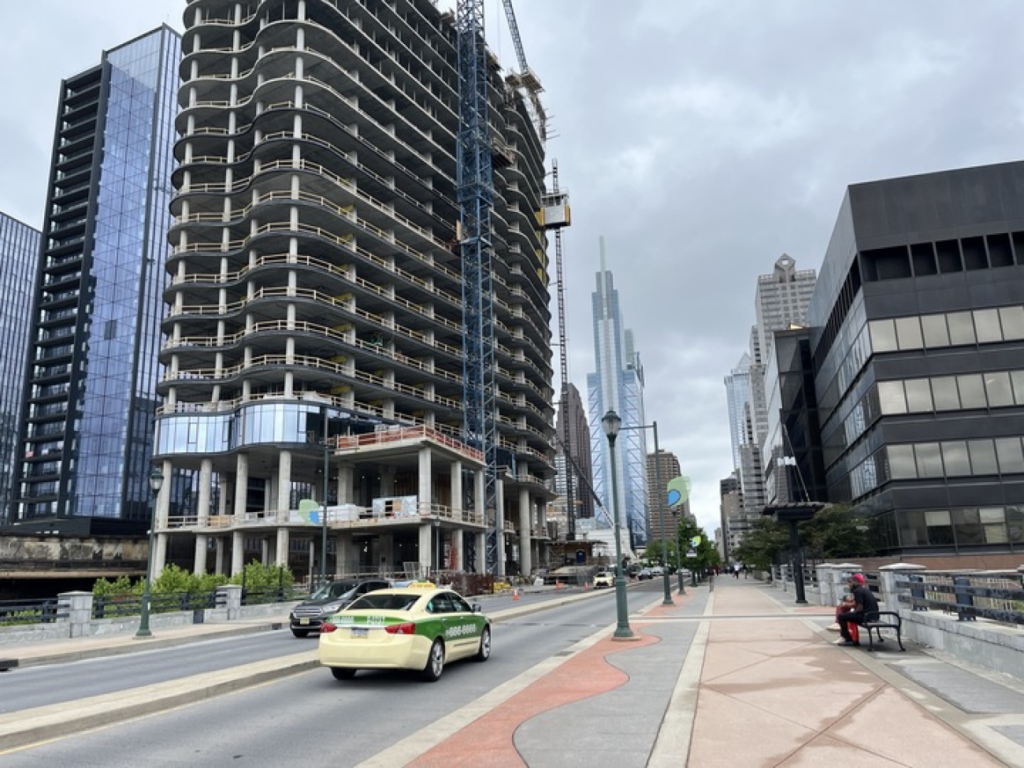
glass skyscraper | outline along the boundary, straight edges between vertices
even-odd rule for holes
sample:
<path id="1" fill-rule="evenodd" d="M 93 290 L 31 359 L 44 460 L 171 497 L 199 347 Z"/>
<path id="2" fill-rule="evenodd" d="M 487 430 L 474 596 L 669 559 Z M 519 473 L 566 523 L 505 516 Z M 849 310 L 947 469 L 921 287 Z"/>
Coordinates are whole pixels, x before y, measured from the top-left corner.
<path id="1" fill-rule="evenodd" d="M 100 65 L 62 81 L 44 226 L 31 319 L 36 330 L 30 347 L 20 440 L 23 458 L 17 470 L 18 489 L 11 519 L 23 521 L 57 517 L 147 519 L 150 494 L 147 481 L 152 451 L 165 262 L 174 143 L 180 35 L 163 26 L 103 54 Z"/>
<path id="2" fill-rule="evenodd" d="M 0 524 L 5 521 L 13 496 L 13 476 L 15 464 L 15 437 L 19 420 L 30 327 L 25 307 L 31 303 L 32 276 L 40 244 L 40 232 L 17 220 L 0 213 L 0 257 L 3 261 L 3 267 L 0 271 L 0 289 L 4 298 L 0 305 Z"/>
<path id="3" fill-rule="evenodd" d="M 647 451 L 646 429 L 636 429 L 645 424 L 643 397 L 643 370 L 631 331 L 624 328 L 618 294 L 613 285 L 612 273 L 605 268 L 603 239 L 601 245 L 601 266 L 592 300 L 596 372 L 587 375 L 588 408 L 591 425 L 591 448 L 594 465 L 594 490 L 602 499 L 609 516 L 613 515 L 615 507 L 611 503 L 611 467 L 607 441 L 600 422 L 607 411 L 615 410 L 622 420 L 622 429 L 616 442 L 618 489 L 617 507 L 620 511 L 622 525 L 630 533 L 630 545 L 644 545 L 647 540 Z"/>

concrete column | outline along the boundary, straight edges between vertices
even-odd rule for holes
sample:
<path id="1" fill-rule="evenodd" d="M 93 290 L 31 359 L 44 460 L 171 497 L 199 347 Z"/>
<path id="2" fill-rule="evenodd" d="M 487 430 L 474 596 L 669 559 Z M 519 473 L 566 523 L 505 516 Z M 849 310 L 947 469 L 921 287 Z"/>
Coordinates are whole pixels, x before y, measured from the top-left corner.
<path id="1" fill-rule="evenodd" d="M 354 574 L 356 570 L 356 561 L 352 534 L 349 532 L 343 532 L 336 535 L 335 543 L 336 549 L 337 571 L 342 576 Z"/>
<path id="2" fill-rule="evenodd" d="M 482 532 L 478 532 L 474 534 L 475 538 L 475 559 L 474 568 L 477 573 L 486 573 L 486 534 Z"/>
<path id="3" fill-rule="evenodd" d="M 198 489 L 198 501 L 197 512 L 198 524 L 205 527 L 209 524 L 209 520 L 212 478 L 212 459 L 206 458 L 201 460 Z"/>
<path id="4" fill-rule="evenodd" d="M 225 549 L 225 540 L 223 536 L 217 536 L 215 539 L 215 568 L 214 573 L 219 575 L 224 573 Z"/>
<path id="5" fill-rule="evenodd" d="M 520 488 L 519 493 L 519 540 L 520 558 L 519 567 L 521 576 L 529 576 L 533 568 L 533 564 L 531 547 L 532 535 L 531 527 L 532 521 L 530 495 L 528 488 Z"/>
<path id="6" fill-rule="evenodd" d="M 464 561 L 463 542 L 463 531 L 460 529 L 451 530 L 449 543 L 450 555 L 448 561 L 454 570 L 466 570 L 467 565 Z"/>
<path id="7" fill-rule="evenodd" d="M 432 453 L 429 447 L 422 447 L 418 453 L 418 478 L 417 493 L 418 508 L 421 515 L 432 515 L 432 505 L 434 500 L 432 486 Z"/>
<path id="8" fill-rule="evenodd" d="M 290 495 L 292 452 L 283 449 L 279 455 L 276 502 L 276 520 L 280 523 L 287 521 L 290 504 Z M 287 551 L 284 552 L 285 561 L 277 561 L 283 565 L 287 565 Z M 279 550 L 279 559 L 281 554 Z"/>
<path id="9" fill-rule="evenodd" d="M 232 536 L 231 565 L 231 575 L 233 576 L 242 573 L 244 569 L 244 531 L 233 531 Z"/>
<path id="10" fill-rule="evenodd" d="M 338 485 L 337 490 L 338 504 L 349 504 L 353 503 L 354 495 L 354 470 L 352 466 L 343 464 L 338 467 L 337 480 Z"/>
<path id="11" fill-rule="evenodd" d="M 423 523 L 418 527 L 418 561 L 423 571 L 432 574 L 432 569 L 431 565 L 432 557 L 432 520 L 425 518 Z"/>
<path id="12" fill-rule="evenodd" d="M 275 565 L 287 567 L 289 551 L 290 533 L 287 528 L 281 527 L 277 529 L 276 556 Z"/>
<path id="13" fill-rule="evenodd" d="M 233 513 L 236 519 L 236 523 L 243 520 L 247 504 L 248 476 L 248 455 L 243 453 L 238 455 L 236 461 L 236 472 L 234 486 L 234 502 Z"/>
<path id="14" fill-rule="evenodd" d="M 262 537 L 260 542 L 261 550 L 261 564 L 269 567 L 270 563 L 269 538 L 267 536 Z"/>
<path id="15" fill-rule="evenodd" d="M 504 482 L 499 479 L 496 485 L 496 509 L 495 509 L 497 533 L 496 540 L 496 576 L 503 578 L 506 576 L 505 562 L 506 558 L 505 536 L 504 532 L 505 524 L 504 499 Z"/>
<path id="16" fill-rule="evenodd" d="M 155 553 L 153 553 L 152 568 L 152 576 L 155 580 L 165 567 L 168 538 L 167 534 L 157 533 L 155 539 Z"/>
<path id="17" fill-rule="evenodd" d="M 450 487 L 451 507 L 457 520 L 466 521 L 466 516 L 463 507 L 462 463 L 461 461 L 455 461 L 450 464 Z"/>
<path id="18" fill-rule="evenodd" d="M 196 575 L 202 575 L 206 573 L 208 549 L 208 534 L 197 534 L 195 538 L 194 563 L 193 573 Z"/>

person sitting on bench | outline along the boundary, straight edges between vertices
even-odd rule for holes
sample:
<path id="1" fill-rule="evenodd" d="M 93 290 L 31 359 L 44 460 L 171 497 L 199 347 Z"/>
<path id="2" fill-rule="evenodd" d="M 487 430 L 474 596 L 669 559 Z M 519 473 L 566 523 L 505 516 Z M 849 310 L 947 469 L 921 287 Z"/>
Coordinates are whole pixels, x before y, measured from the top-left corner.
<path id="1" fill-rule="evenodd" d="M 849 624 L 862 625 L 867 621 L 877 618 L 879 608 L 877 600 L 871 590 L 865 586 L 865 580 L 863 575 L 858 572 L 850 576 L 849 583 L 854 601 L 854 606 L 852 610 L 838 616 L 842 640 L 837 644 L 849 646 L 859 646 L 859 634 L 856 639 L 851 632 Z"/>

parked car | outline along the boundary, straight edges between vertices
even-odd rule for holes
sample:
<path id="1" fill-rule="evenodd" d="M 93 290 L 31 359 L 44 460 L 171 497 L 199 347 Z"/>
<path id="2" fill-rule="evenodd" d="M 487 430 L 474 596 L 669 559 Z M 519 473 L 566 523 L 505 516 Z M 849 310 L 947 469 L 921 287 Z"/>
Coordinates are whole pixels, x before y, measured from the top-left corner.
<path id="1" fill-rule="evenodd" d="M 651 570 L 652 577 L 663 576 L 664 574 L 663 568 L 660 566 L 653 566 Z"/>
<path id="2" fill-rule="evenodd" d="M 648 568 L 643 568 L 638 572 L 637 576 L 638 580 L 649 580 L 653 578 L 652 570 Z"/>
<path id="3" fill-rule="evenodd" d="M 336 680 L 349 680 L 361 669 L 409 669 L 418 671 L 423 679 L 432 682 L 439 678 L 447 662 L 468 658 L 486 662 L 491 652 L 491 623 L 478 605 L 472 605 L 451 589 L 435 587 L 432 583 L 414 583 L 408 587 L 377 591 L 359 598 L 347 608 L 327 619 L 321 627 L 318 656 L 321 665 L 329 667 Z"/>
<path id="4" fill-rule="evenodd" d="M 603 571 L 595 575 L 593 583 L 593 588 L 612 588 L 614 585 L 614 573 Z"/>
<path id="5" fill-rule="evenodd" d="M 311 632 L 320 632 L 323 619 L 336 613 L 346 607 L 359 597 L 375 590 L 386 589 L 392 586 L 388 581 L 381 579 L 370 579 L 364 580 L 351 579 L 332 582 L 315 591 L 308 600 L 301 602 L 293 608 L 290 614 L 290 627 L 294 637 L 305 637 Z"/>

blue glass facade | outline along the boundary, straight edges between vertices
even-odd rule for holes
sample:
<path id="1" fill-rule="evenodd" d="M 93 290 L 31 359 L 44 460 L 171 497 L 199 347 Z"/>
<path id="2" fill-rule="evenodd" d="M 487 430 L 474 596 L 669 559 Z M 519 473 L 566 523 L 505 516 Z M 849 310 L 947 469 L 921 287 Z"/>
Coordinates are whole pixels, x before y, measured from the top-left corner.
<path id="1" fill-rule="evenodd" d="M 616 442 L 616 463 L 618 475 L 618 508 L 622 516 L 621 523 L 629 532 L 633 546 L 645 544 L 647 540 L 647 430 L 637 428 L 646 424 L 643 405 L 643 372 L 638 353 L 633 349 L 632 334 L 623 328 L 618 292 L 614 289 L 611 271 L 603 270 L 597 274 L 597 289 L 592 296 L 593 324 L 596 370 L 587 377 L 589 414 L 591 425 L 591 450 L 593 459 L 595 492 L 600 496 L 609 515 L 616 509 L 611 504 L 610 460 L 607 440 L 600 422 L 607 410 L 615 410 L 622 420 L 622 430 Z"/>
<path id="2" fill-rule="evenodd" d="M 181 37 L 165 26 L 105 53 L 101 66 L 63 82 L 57 133 L 36 316 L 40 328 L 30 366 L 25 440 L 27 460 L 23 463 L 18 517 L 22 519 L 58 516 L 146 519 L 150 497 L 148 485 L 156 396 L 167 231 L 172 221 L 169 210 Z"/>
<path id="3" fill-rule="evenodd" d="M 0 304 L 0 523 L 4 522 L 13 498 L 13 478 L 15 466 L 15 438 L 20 415 L 30 328 L 29 316 L 24 309 L 31 304 L 32 280 L 40 246 L 40 232 L 0 212 L 0 257 L 4 265 L 0 272 L 0 294 L 5 298 Z"/>

